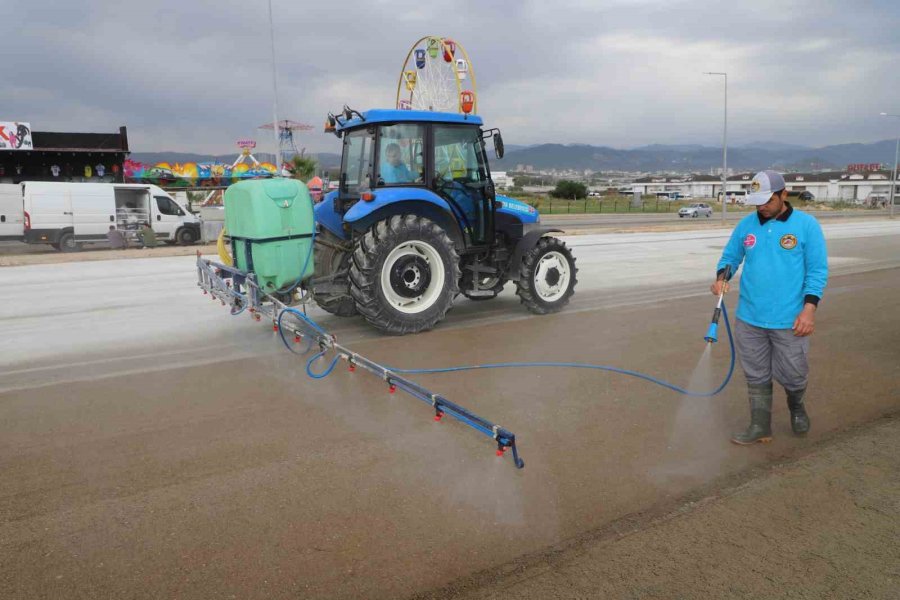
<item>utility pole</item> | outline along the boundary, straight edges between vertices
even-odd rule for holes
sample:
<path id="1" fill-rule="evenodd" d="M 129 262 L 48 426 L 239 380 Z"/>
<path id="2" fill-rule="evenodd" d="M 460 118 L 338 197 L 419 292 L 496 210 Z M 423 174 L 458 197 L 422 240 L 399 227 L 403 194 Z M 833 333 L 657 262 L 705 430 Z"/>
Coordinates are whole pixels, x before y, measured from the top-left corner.
<path id="1" fill-rule="evenodd" d="M 280 149 L 280 131 L 278 125 L 277 83 L 275 43 L 274 30 L 274 24 L 272 4 L 272 0 L 268 0 L 268 9 L 270 29 L 270 33 L 272 57 L 273 91 L 273 130 L 275 146 L 276 170 L 277 176 L 280 177 L 282 172 L 282 159 Z"/>
<path id="2" fill-rule="evenodd" d="M 894 219 L 894 210 L 895 192 L 898 168 L 898 158 L 900 158 L 900 134 L 898 136 L 895 152 L 895 160 L 890 189 L 890 203 L 889 218 Z M 900 118 L 900 115 L 881 112 L 881 116 Z"/>
<path id="3" fill-rule="evenodd" d="M 704 72 L 705 75 L 724 76 L 724 117 L 723 140 L 723 156 L 722 179 L 722 220 L 723 226 L 726 222 L 726 212 L 727 196 L 726 192 L 727 178 L 727 73 L 723 72 Z"/>

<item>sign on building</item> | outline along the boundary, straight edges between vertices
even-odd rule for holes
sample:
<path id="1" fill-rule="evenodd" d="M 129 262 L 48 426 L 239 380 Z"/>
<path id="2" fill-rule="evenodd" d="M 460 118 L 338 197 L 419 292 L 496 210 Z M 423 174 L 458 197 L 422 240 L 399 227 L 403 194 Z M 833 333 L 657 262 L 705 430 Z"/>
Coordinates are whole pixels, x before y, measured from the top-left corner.
<path id="1" fill-rule="evenodd" d="M 847 165 L 847 170 L 851 172 L 855 172 L 876 171 L 881 169 L 882 165 L 879 163 L 856 163 Z"/>
<path id="2" fill-rule="evenodd" d="M 33 148 L 30 123 L 16 122 L 0 122 L 0 150 L 32 150 Z"/>

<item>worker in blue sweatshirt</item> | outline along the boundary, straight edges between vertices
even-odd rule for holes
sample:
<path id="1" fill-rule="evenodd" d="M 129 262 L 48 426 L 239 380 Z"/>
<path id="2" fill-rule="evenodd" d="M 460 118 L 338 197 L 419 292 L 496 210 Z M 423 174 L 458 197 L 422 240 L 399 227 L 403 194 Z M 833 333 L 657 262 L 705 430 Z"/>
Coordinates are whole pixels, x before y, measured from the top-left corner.
<path id="1" fill-rule="evenodd" d="M 757 207 L 756 212 L 743 218 L 735 228 L 718 264 L 716 281 L 710 289 L 717 296 L 729 286 L 724 276 L 726 264 L 734 275 L 743 262 L 735 331 L 735 340 L 748 386 L 751 416 L 749 428 L 733 436 L 732 442 L 743 445 L 771 441 L 771 416 L 773 396 L 773 378 L 783 386 L 786 392 L 792 430 L 795 434 L 806 434 L 810 428 L 810 420 L 804 405 L 809 369 L 808 365 L 809 337 L 815 330 L 815 313 L 827 282 L 828 271 L 826 245 L 821 228 L 815 218 L 792 207 L 788 202 L 784 179 L 779 173 L 768 170 L 755 174 L 746 202 Z"/>

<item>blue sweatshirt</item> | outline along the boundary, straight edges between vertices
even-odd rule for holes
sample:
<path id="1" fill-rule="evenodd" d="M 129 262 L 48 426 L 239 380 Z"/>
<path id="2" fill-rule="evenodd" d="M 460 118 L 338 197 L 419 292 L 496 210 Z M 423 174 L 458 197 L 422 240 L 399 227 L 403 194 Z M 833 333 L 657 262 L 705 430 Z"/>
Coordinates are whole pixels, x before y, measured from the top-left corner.
<path id="1" fill-rule="evenodd" d="M 766 329 L 790 329 L 806 302 L 817 304 L 826 286 L 828 273 L 826 245 L 821 228 L 814 217 L 793 208 L 788 204 L 787 210 L 779 217 L 762 222 L 757 213 L 750 214 L 741 220 L 735 228 L 718 264 L 719 273 L 730 264 L 732 277 L 743 262 L 737 317 L 749 324 Z"/>
<path id="2" fill-rule="evenodd" d="M 386 184 L 409 183 L 413 182 L 415 179 L 405 163 L 401 162 L 396 166 L 386 162 L 381 166 L 381 176 Z"/>

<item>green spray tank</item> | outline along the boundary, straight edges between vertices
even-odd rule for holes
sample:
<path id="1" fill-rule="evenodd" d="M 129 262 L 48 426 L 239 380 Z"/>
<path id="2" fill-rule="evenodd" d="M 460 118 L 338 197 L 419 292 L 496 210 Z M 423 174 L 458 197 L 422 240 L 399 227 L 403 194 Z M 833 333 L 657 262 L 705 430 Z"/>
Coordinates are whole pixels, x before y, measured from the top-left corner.
<path id="1" fill-rule="evenodd" d="M 315 223 L 312 198 L 303 182 L 292 179 L 277 178 L 242 181 L 228 187 L 224 195 L 225 227 L 230 238 L 235 266 L 243 271 L 255 273 L 260 288 L 267 292 L 289 289 L 313 274 L 314 266 L 311 256 Z"/>

